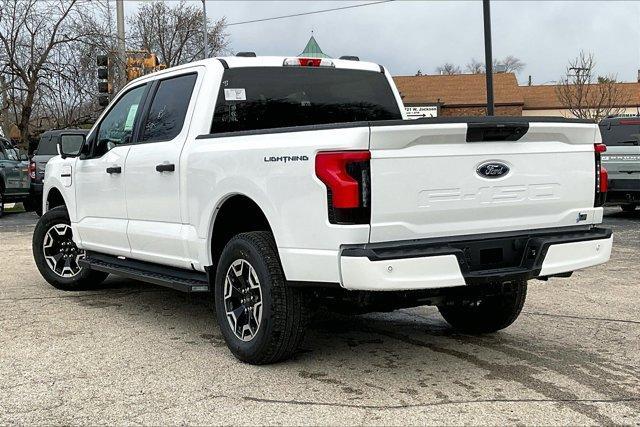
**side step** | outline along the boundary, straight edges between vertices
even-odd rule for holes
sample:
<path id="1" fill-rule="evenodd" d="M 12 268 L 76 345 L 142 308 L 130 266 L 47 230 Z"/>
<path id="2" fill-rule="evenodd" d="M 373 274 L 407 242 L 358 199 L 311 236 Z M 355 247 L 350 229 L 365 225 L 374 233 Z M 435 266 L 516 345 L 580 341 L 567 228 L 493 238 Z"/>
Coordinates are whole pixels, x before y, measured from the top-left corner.
<path id="1" fill-rule="evenodd" d="M 207 274 L 195 271 L 166 266 L 163 266 L 152 263 L 124 258 L 92 252 L 87 252 L 85 259 L 80 260 L 80 264 L 94 270 L 101 271 L 127 278 L 143 281 L 185 292 L 205 292 L 209 291 L 209 283 Z"/>

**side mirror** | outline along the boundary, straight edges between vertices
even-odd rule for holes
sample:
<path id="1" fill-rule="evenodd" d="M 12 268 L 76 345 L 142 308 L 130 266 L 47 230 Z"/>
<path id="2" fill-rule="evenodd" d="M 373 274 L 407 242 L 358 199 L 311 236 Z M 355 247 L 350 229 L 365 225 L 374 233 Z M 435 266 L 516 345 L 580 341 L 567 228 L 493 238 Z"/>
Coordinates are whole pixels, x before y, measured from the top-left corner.
<path id="1" fill-rule="evenodd" d="M 61 134 L 58 144 L 58 151 L 62 158 L 64 159 L 68 157 L 76 157 L 80 155 L 81 149 L 85 144 L 85 135 L 79 134 Z"/>

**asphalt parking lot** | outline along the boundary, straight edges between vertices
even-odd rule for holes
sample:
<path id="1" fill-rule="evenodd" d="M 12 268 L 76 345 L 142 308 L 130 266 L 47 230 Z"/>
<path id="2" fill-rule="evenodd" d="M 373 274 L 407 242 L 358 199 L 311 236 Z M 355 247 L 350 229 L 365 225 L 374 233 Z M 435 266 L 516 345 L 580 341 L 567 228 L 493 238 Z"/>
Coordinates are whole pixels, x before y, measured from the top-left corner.
<path id="1" fill-rule="evenodd" d="M 640 424 L 640 211 L 631 214 L 608 208 L 605 222 L 615 230 L 614 254 L 608 264 L 575 273 L 571 278 L 531 283 L 523 314 L 511 327 L 495 335 L 476 337 L 453 333 L 434 309 L 427 307 L 353 317 L 329 316 L 313 323 L 301 351 L 292 361 L 272 366 L 254 367 L 237 362 L 228 352 L 205 300 L 145 284 L 111 277 L 99 289 L 83 292 L 63 292 L 50 287 L 40 276 L 31 257 L 31 235 L 36 219 L 34 214 L 12 213 L 0 220 L 0 424 L 452 424 Z"/>

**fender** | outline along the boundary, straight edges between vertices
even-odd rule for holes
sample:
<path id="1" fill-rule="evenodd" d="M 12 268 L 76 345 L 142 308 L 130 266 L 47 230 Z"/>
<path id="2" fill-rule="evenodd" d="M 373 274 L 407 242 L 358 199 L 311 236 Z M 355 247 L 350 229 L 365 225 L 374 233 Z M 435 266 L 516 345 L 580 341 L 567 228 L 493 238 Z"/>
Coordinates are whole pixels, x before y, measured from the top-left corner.
<path id="1" fill-rule="evenodd" d="M 53 188 L 60 192 L 66 206 L 73 226 L 77 219 L 76 217 L 75 190 L 73 186 L 73 176 L 75 165 L 77 159 L 73 158 L 62 159 L 59 155 L 49 160 L 46 164 L 43 191 L 43 213 L 48 210 L 48 205 L 47 201 L 50 193 Z"/>
<path id="2" fill-rule="evenodd" d="M 277 216 L 276 212 L 266 196 L 260 192 L 257 186 L 251 191 L 226 191 L 221 195 L 210 200 L 207 204 L 206 210 L 207 214 L 202 215 L 202 222 L 198 230 L 199 241 L 204 244 L 199 251 L 201 255 L 200 258 L 206 254 L 206 261 L 201 265 L 211 265 L 212 261 L 210 248 L 212 243 L 213 234 L 213 230 L 217 216 L 221 208 L 227 200 L 234 196 L 243 196 L 254 202 L 263 213 L 273 233 L 277 247 L 281 229 L 279 221 L 276 220 Z M 238 187 L 238 177 L 234 177 L 234 186 Z"/>

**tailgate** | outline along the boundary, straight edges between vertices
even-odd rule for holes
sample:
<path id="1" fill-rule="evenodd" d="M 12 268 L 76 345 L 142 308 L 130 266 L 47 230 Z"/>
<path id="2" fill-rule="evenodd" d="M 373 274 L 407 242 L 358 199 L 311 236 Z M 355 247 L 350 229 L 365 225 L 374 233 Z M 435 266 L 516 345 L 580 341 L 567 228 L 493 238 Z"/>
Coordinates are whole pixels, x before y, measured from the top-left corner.
<path id="1" fill-rule="evenodd" d="M 593 144 L 600 141 L 597 125 L 571 122 L 527 122 L 520 119 L 512 123 L 501 119 L 420 124 L 396 123 L 371 126 L 370 144 L 371 156 L 371 242 L 377 242 L 569 226 L 600 221 L 601 209 L 594 209 L 595 165 Z"/>

